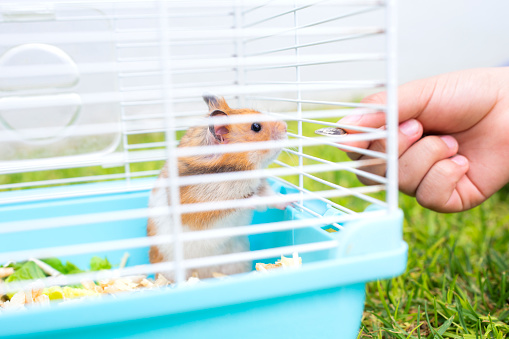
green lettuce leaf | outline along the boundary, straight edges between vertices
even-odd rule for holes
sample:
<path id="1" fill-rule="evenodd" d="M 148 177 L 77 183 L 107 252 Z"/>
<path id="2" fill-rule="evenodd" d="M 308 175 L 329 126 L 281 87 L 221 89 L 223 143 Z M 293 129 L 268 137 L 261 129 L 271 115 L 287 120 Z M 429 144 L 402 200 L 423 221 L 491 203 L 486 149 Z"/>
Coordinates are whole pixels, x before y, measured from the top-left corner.
<path id="1" fill-rule="evenodd" d="M 28 261 L 11 264 L 7 266 L 15 268 L 15 272 L 4 281 L 11 282 L 23 280 L 39 279 L 47 276 L 44 271 L 33 262 Z M 40 261 L 42 261 L 63 274 L 73 274 L 85 272 L 75 265 L 68 261 L 64 264 L 57 258 L 47 258 Z M 96 271 L 113 268 L 111 264 L 106 257 L 104 259 L 94 255 L 90 262 L 91 271 Z"/>
<path id="2" fill-rule="evenodd" d="M 82 270 L 71 262 L 67 261 L 65 265 L 57 258 L 47 258 L 41 260 L 50 266 L 58 271 L 63 274 L 73 274 L 85 272 Z"/>
<path id="3" fill-rule="evenodd" d="M 63 274 L 66 274 L 66 268 L 58 258 L 47 258 L 45 259 L 41 259 L 41 261 L 47 264 L 58 271 Z"/>
<path id="4" fill-rule="evenodd" d="M 12 282 L 16 281 L 25 280 L 38 279 L 45 278 L 46 276 L 42 269 L 37 266 L 34 262 L 29 261 L 20 266 L 17 270 L 4 281 L 8 282 Z"/>
<path id="5" fill-rule="evenodd" d="M 97 256 L 95 256 L 91 259 L 90 264 L 91 271 L 97 271 L 106 269 L 110 269 L 113 267 L 112 266 L 106 257 L 103 259 Z"/>
<path id="6" fill-rule="evenodd" d="M 11 263 L 5 267 L 10 267 L 14 268 L 15 271 L 21 268 L 26 262 L 27 261 L 22 261 L 24 262 L 19 262 Z"/>
<path id="7" fill-rule="evenodd" d="M 72 263 L 68 261 L 67 261 L 65 266 L 65 270 L 64 274 L 73 274 L 85 272 L 78 267 Z"/>

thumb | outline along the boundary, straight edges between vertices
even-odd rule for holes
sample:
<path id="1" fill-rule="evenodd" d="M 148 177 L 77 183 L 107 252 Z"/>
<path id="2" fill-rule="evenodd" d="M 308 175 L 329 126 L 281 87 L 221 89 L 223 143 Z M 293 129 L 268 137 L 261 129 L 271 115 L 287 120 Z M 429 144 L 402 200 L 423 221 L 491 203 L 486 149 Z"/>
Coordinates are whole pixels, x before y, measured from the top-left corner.
<path id="1" fill-rule="evenodd" d="M 439 76 L 430 78 L 417 80 L 399 86 L 398 91 L 398 120 L 400 123 L 413 118 L 419 120 L 420 115 L 427 109 L 434 96 L 438 83 L 443 82 L 445 76 Z M 348 125 L 378 128 L 386 124 L 385 113 L 380 111 L 370 114 L 354 115 L 350 115 L 340 120 L 340 122 Z M 362 99 L 361 103 L 367 104 L 382 105 L 386 105 L 387 96 L 387 92 L 377 92 Z"/>
<path id="2" fill-rule="evenodd" d="M 416 200 L 423 206 L 438 212 L 450 213 L 463 211 L 474 207 L 486 199 L 485 198 L 466 174 L 469 168 L 469 164 L 468 159 L 461 155 L 457 155 L 449 159 L 445 159 L 438 162 L 430 169 L 419 185 L 416 192 Z"/>
<path id="3" fill-rule="evenodd" d="M 358 126 L 375 128 L 379 128 L 385 125 L 385 112 L 380 111 L 372 113 L 364 113 L 367 111 L 364 109 L 354 109 L 352 113 L 338 121 L 338 123 L 354 126 Z M 384 105 L 386 101 L 386 92 L 380 92 L 373 94 L 366 97 L 361 100 L 361 103 L 371 104 L 378 105 Z M 356 131 L 345 128 L 349 133 L 357 133 Z M 360 114 L 356 114 L 357 111 Z"/>

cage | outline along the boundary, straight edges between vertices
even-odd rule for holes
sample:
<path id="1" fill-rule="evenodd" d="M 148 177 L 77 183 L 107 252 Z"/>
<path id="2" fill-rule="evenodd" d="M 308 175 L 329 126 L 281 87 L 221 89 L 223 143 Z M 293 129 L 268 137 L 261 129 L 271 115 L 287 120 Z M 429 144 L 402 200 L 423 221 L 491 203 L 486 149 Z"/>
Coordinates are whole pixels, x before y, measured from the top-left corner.
<path id="1" fill-rule="evenodd" d="M 19 275 L 19 279 L 5 278 L 0 287 L 8 296 L 44 285 L 43 295 L 52 288 L 143 274 L 150 281 L 159 272 L 173 271 L 173 285 L 97 297 L 55 301 L 44 307 L 20 306 L 23 312 L 0 307 L 0 336 L 25 337 L 235 337 L 356 338 L 364 306 L 365 282 L 394 276 L 405 270 L 407 246 L 402 239 L 402 216 L 397 204 L 397 148 L 395 12 L 394 0 L 266 1 L 69 1 L 5 1 L 0 4 L 0 233 L 0 263 L 6 267 L 25 264 L 50 265 L 42 276 Z M 211 132 L 203 92 L 223 96 L 231 107 L 255 109 L 265 114 L 217 117 L 222 124 L 263 124 L 276 120 L 287 122 L 287 139 L 232 143 L 197 147 L 176 147 L 189 128 L 203 126 Z M 246 154 L 283 148 L 284 152 L 268 167 L 179 176 L 179 162 L 183 157 Z M 247 180 L 267 180 L 274 195 L 183 203 L 179 197 L 183 186 L 218 183 L 230 185 Z M 187 230 L 182 215 L 230 209 L 253 210 L 252 221 L 201 230 Z M 183 255 L 187 243 L 235 236 L 249 236 L 249 250 L 194 258 Z M 321 127 L 345 128 L 338 120 L 344 116 L 386 112 L 386 128 L 353 128 L 353 133 L 339 137 L 314 134 Z M 217 278 L 187 279 L 191 271 L 213 265 L 229 265 L 245 261 L 253 271 Z M 274 263 L 281 255 L 292 256 L 296 251 L 302 259 L 302 267 L 256 272 L 255 263 Z M 147 221 L 154 214 L 171 218 L 171 232 L 147 236 Z M 149 196 L 158 184 L 173 198 L 167 207 L 149 207 Z M 174 260 L 150 261 L 149 247 L 171 245 Z M 387 153 L 347 145 L 350 141 L 386 140 Z M 387 105 L 373 105 L 359 102 L 365 94 L 386 89 Z M 110 261 L 104 270 L 89 270 L 90 259 L 96 257 Z M 369 173 L 369 166 L 386 166 L 386 177 Z M 338 148 L 364 155 L 352 162 Z M 169 167 L 167 179 L 155 181 L 165 163 Z M 76 269 L 64 275 L 55 262 Z M 355 177 L 363 177 L 375 185 L 363 186 Z M 284 210 L 270 207 L 276 202 L 288 205 Z"/>

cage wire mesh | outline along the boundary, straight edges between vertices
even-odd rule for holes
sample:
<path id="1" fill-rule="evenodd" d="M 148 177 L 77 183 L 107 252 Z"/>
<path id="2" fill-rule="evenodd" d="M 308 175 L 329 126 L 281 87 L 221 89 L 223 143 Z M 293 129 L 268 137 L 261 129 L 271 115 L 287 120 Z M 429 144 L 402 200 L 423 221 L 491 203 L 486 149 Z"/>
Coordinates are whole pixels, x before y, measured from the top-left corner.
<path id="1" fill-rule="evenodd" d="M 262 249 L 197 258 L 185 258 L 183 242 L 290 231 L 312 227 L 342 234 L 343 223 L 368 217 L 389 215 L 397 212 L 395 81 L 395 43 L 392 2 L 365 0 L 298 1 L 238 1 L 75 1 L 3 2 L 0 6 L 0 174 L 1 232 L 3 239 L 32 238 L 46 231 L 60 232 L 59 240 L 42 243 L 7 241 L 0 254 L 0 263 L 20 262 L 34 258 L 58 257 L 84 264 L 93 255 L 108 253 L 109 260 L 117 264 L 125 251 L 131 254 L 125 268 L 47 277 L 41 281 L 47 286 L 79 283 L 85 279 L 97 280 L 127 275 L 175 271 L 177 282 L 185 281 L 189 272 L 202 267 L 246 261 L 261 261 L 298 252 L 307 266 L 306 254 L 337 248 L 339 238 L 295 243 L 294 238 L 282 246 L 267 244 Z M 265 123 L 275 119 L 287 122 L 287 140 L 246 141 L 208 146 L 176 148 L 182 136 L 192 127 L 209 125 L 203 92 L 223 96 L 230 107 L 254 109 L 265 114 L 217 117 L 223 125 Z M 158 181 L 172 197 L 170 207 L 122 206 L 113 210 L 83 210 L 77 213 L 40 214 L 35 218 L 6 217 L 11 210 L 30 202 L 42 210 L 48 201 L 69 201 L 123 193 L 145 195 L 154 187 L 154 179 L 167 161 L 168 179 Z M 258 214 L 258 224 L 243 223 L 228 227 L 189 231 L 181 220 L 183 214 L 239 208 L 260 208 L 277 203 L 289 204 L 284 213 L 305 213 L 309 218 L 272 221 Z M 258 164 L 248 170 L 178 176 L 178 159 L 186 156 L 251 153 L 282 148 L 283 152 L 267 169 Z M 272 195 L 180 204 L 180 188 L 193 185 L 268 179 L 277 192 Z M 386 129 L 355 127 L 346 136 L 334 137 L 314 134 L 317 129 L 327 127 L 348 127 L 337 122 L 343 116 L 387 112 Z M 170 232 L 149 237 L 126 232 L 128 219 L 138 221 L 138 229 L 152 214 L 168 216 L 175 225 Z M 342 149 L 364 155 L 351 162 L 337 144 L 364 140 L 386 140 L 387 153 L 343 145 Z M 173 244 L 175 260 L 148 264 L 148 246 Z M 77 239 L 73 232 L 93 223 L 101 223 L 108 237 Z M 387 105 L 376 105 L 359 102 L 366 94 L 387 90 Z M 26 288 L 32 281 L 4 284 L 5 292 Z M 368 173 L 369 166 L 387 166 L 386 177 Z M 333 214 L 313 209 L 307 202 L 322 202 Z M 363 186 L 355 176 L 367 179 L 374 185 Z"/>

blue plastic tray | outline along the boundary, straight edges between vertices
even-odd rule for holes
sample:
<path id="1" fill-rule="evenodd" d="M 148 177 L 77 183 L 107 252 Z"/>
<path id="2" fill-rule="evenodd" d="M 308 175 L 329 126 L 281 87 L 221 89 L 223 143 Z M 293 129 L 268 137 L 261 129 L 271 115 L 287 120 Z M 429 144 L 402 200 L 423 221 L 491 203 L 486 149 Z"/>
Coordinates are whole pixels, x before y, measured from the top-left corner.
<path id="1" fill-rule="evenodd" d="M 364 306 L 365 282 L 394 276 L 403 272 L 406 265 L 407 245 L 402 239 L 402 215 L 399 210 L 396 214 L 373 218 L 365 218 L 345 223 L 341 232 L 329 233 L 318 227 L 254 235 L 250 237 L 251 250 L 336 239 L 340 242 L 338 248 L 301 254 L 304 266 L 297 270 L 282 270 L 268 274 L 243 274 L 223 280 L 207 280 L 195 285 L 129 294 L 123 294 L 85 301 L 77 304 L 36 308 L 23 312 L 0 313 L 0 337 L 77 338 L 169 337 L 176 338 L 326 338 L 356 338 Z M 0 252 L 146 236 L 146 218 L 132 220 L 100 223 L 69 227 L 3 234 Z M 143 208 L 147 206 L 149 191 L 135 191 L 112 194 L 92 195 L 86 197 L 17 203 L 0 206 L 0 221 L 28 220 L 43 218 Z M 256 214 L 252 223 L 312 218 L 309 214 L 290 208 L 284 211 L 270 209 Z M 51 190 L 76 191 L 106 185 L 123 185 L 123 183 L 92 184 L 1 193 L 5 197 L 28 196 Z M 61 258 L 86 269 L 92 255 L 107 256 L 112 263 L 119 263 L 125 250 Z M 148 248 L 130 250 L 129 265 L 148 264 Z M 339 212 L 318 201 L 308 201 L 306 206 L 323 215 Z M 288 187 L 274 185 L 275 189 L 283 193 L 292 192 Z M 275 257 L 263 261 L 274 262 Z"/>

